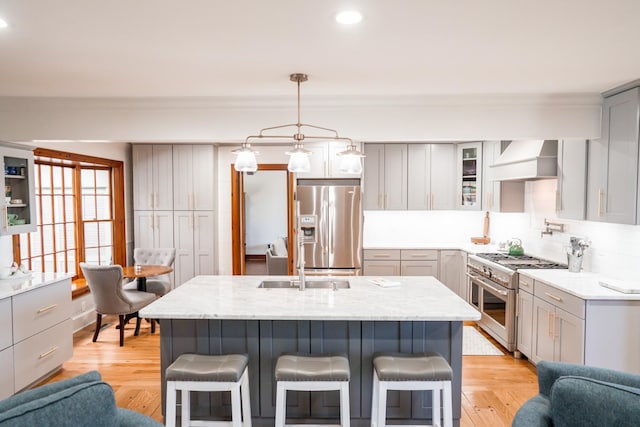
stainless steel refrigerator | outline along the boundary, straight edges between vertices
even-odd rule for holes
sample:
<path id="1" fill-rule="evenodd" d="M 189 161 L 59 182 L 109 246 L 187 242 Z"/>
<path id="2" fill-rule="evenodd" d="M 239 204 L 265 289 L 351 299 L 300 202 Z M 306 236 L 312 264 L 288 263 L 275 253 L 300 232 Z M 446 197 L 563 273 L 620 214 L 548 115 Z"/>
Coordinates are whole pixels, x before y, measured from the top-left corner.
<path id="1" fill-rule="evenodd" d="M 299 219 L 304 245 L 305 274 L 312 275 L 360 275 L 362 263 L 362 212 L 360 179 L 300 179 L 297 183 L 296 195 L 300 205 L 300 214 Z"/>

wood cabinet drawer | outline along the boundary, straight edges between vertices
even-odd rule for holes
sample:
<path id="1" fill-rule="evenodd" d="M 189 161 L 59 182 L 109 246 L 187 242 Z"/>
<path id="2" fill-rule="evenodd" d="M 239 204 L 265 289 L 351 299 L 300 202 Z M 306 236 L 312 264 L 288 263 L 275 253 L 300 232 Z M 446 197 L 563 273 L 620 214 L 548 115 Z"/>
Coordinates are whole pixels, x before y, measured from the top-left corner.
<path id="1" fill-rule="evenodd" d="M 7 298 L 0 300 L 0 351 L 9 347 L 13 344 L 12 319 L 12 311 L 11 298 Z"/>
<path id="2" fill-rule="evenodd" d="M 21 342 L 17 343 L 14 347 L 15 386 L 15 390 L 19 391 L 28 386 L 40 378 L 46 375 L 72 357 L 73 349 L 72 327 L 71 320 L 67 320 L 41 332 Z"/>
<path id="3" fill-rule="evenodd" d="M 4 399 L 14 394 L 14 386 L 13 363 L 14 365 L 13 356 L 13 348 L 8 348 L 0 352 L 0 365 L 3 369 L 0 369 L 0 399 Z"/>
<path id="4" fill-rule="evenodd" d="M 580 318 L 585 319 L 585 301 L 575 296 L 539 281 L 535 280 L 534 291 L 535 296 L 555 306 Z"/>
<path id="5" fill-rule="evenodd" d="M 400 261 L 390 260 L 365 260 L 363 264 L 364 273 L 363 274 L 367 276 L 400 276 Z"/>
<path id="6" fill-rule="evenodd" d="M 518 287 L 519 285 L 519 290 L 527 292 L 531 294 L 535 293 L 534 292 L 534 279 L 521 275 L 519 275 L 519 280 Z"/>
<path id="7" fill-rule="evenodd" d="M 400 260 L 400 249 L 365 249 L 364 252 L 364 259 L 371 260 Z"/>
<path id="8" fill-rule="evenodd" d="M 438 262 L 425 260 L 426 261 L 401 261 L 401 276 L 431 276 L 438 277 Z"/>
<path id="9" fill-rule="evenodd" d="M 71 314 L 71 301 L 70 278 L 57 283 L 32 290 L 13 297 L 13 327 L 14 343 L 17 343 L 69 318 Z"/>
<path id="10" fill-rule="evenodd" d="M 404 248 L 401 252 L 401 260 L 409 260 L 407 261 L 416 260 L 433 260 L 438 261 L 438 250 L 405 250 Z"/>

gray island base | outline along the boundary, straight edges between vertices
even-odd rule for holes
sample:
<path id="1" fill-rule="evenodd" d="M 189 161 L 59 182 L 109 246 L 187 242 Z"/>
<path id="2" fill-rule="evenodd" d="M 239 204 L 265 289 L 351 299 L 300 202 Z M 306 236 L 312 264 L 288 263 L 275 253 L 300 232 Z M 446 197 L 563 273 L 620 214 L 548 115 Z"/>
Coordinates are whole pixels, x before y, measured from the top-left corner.
<path id="1" fill-rule="evenodd" d="M 370 282 L 367 277 L 349 278 L 351 288 L 336 291 L 325 289 L 309 289 L 302 292 L 294 289 L 257 289 L 261 276 L 198 276 L 142 310 L 141 317 L 160 318 L 163 407 L 165 398 L 164 370 L 181 354 L 188 352 L 207 354 L 245 353 L 249 355 L 249 375 L 253 426 L 274 426 L 276 388 L 274 369 L 277 358 L 284 353 L 341 353 L 348 356 L 351 371 L 350 392 L 350 413 L 352 426 L 370 426 L 372 384 L 372 359 L 375 352 L 397 352 L 414 353 L 437 351 L 448 360 L 453 370 L 453 405 L 454 425 L 459 425 L 461 409 L 462 331 L 463 320 L 477 320 L 480 313 L 432 277 L 386 277 L 402 284 L 398 287 L 382 288 Z M 337 392 L 289 392 L 287 398 L 287 423 L 320 424 L 337 421 L 339 415 L 339 398 Z M 415 424 L 431 424 L 431 392 L 389 392 L 387 415 L 390 423 Z M 192 397 L 192 418 L 230 418 L 230 404 L 228 393 L 194 393 Z"/>

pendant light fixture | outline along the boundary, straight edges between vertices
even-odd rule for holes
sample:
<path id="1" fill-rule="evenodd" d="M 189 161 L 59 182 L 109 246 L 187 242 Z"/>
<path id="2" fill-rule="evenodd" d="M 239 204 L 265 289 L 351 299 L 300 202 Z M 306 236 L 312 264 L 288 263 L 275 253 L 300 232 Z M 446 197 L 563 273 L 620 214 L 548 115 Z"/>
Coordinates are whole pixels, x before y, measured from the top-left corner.
<path id="1" fill-rule="evenodd" d="M 234 166 L 237 171 L 244 172 L 253 172 L 257 170 L 256 152 L 252 150 L 249 141 L 257 139 L 269 139 L 274 140 L 293 139 L 293 148 L 285 153 L 289 155 L 288 170 L 294 173 L 309 172 L 311 168 L 310 158 L 311 152 L 304 148 L 304 139 L 312 139 L 349 142 L 347 150 L 336 154 L 341 157 L 340 171 L 347 173 L 360 174 L 362 170 L 361 159 L 365 155 L 358 151 L 356 146 L 350 138 L 340 137 L 336 130 L 309 124 L 302 123 L 300 109 L 300 84 L 308 80 L 308 75 L 300 73 L 290 74 L 290 80 L 297 83 L 297 122 L 295 123 L 275 126 L 261 129 L 258 135 L 248 136 L 240 148 L 231 152 L 237 155 Z M 270 134 L 271 131 L 295 126 L 297 132 L 290 136 Z M 303 134 L 302 128 L 309 128 L 329 133 L 329 136 Z"/>

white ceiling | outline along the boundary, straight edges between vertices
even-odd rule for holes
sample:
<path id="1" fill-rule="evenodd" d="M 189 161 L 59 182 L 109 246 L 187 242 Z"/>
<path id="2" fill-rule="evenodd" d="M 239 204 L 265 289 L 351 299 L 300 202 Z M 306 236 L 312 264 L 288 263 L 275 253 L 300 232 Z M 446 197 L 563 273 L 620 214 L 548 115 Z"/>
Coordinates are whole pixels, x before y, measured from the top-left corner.
<path id="1" fill-rule="evenodd" d="M 138 97 L 171 96 L 263 96 L 295 94 L 295 86 L 287 78 L 291 72 L 309 73 L 310 81 L 303 85 L 303 95 L 405 95 L 598 93 L 640 77 L 640 0 L 209 0 L 0 0 L 0 14 L 11 26 L 0 31 L 0 96 Z M 337 11 L 351 7 L 360 9 L 365 19 L 356 27 L 340 27 L 332 18 Z"/>

